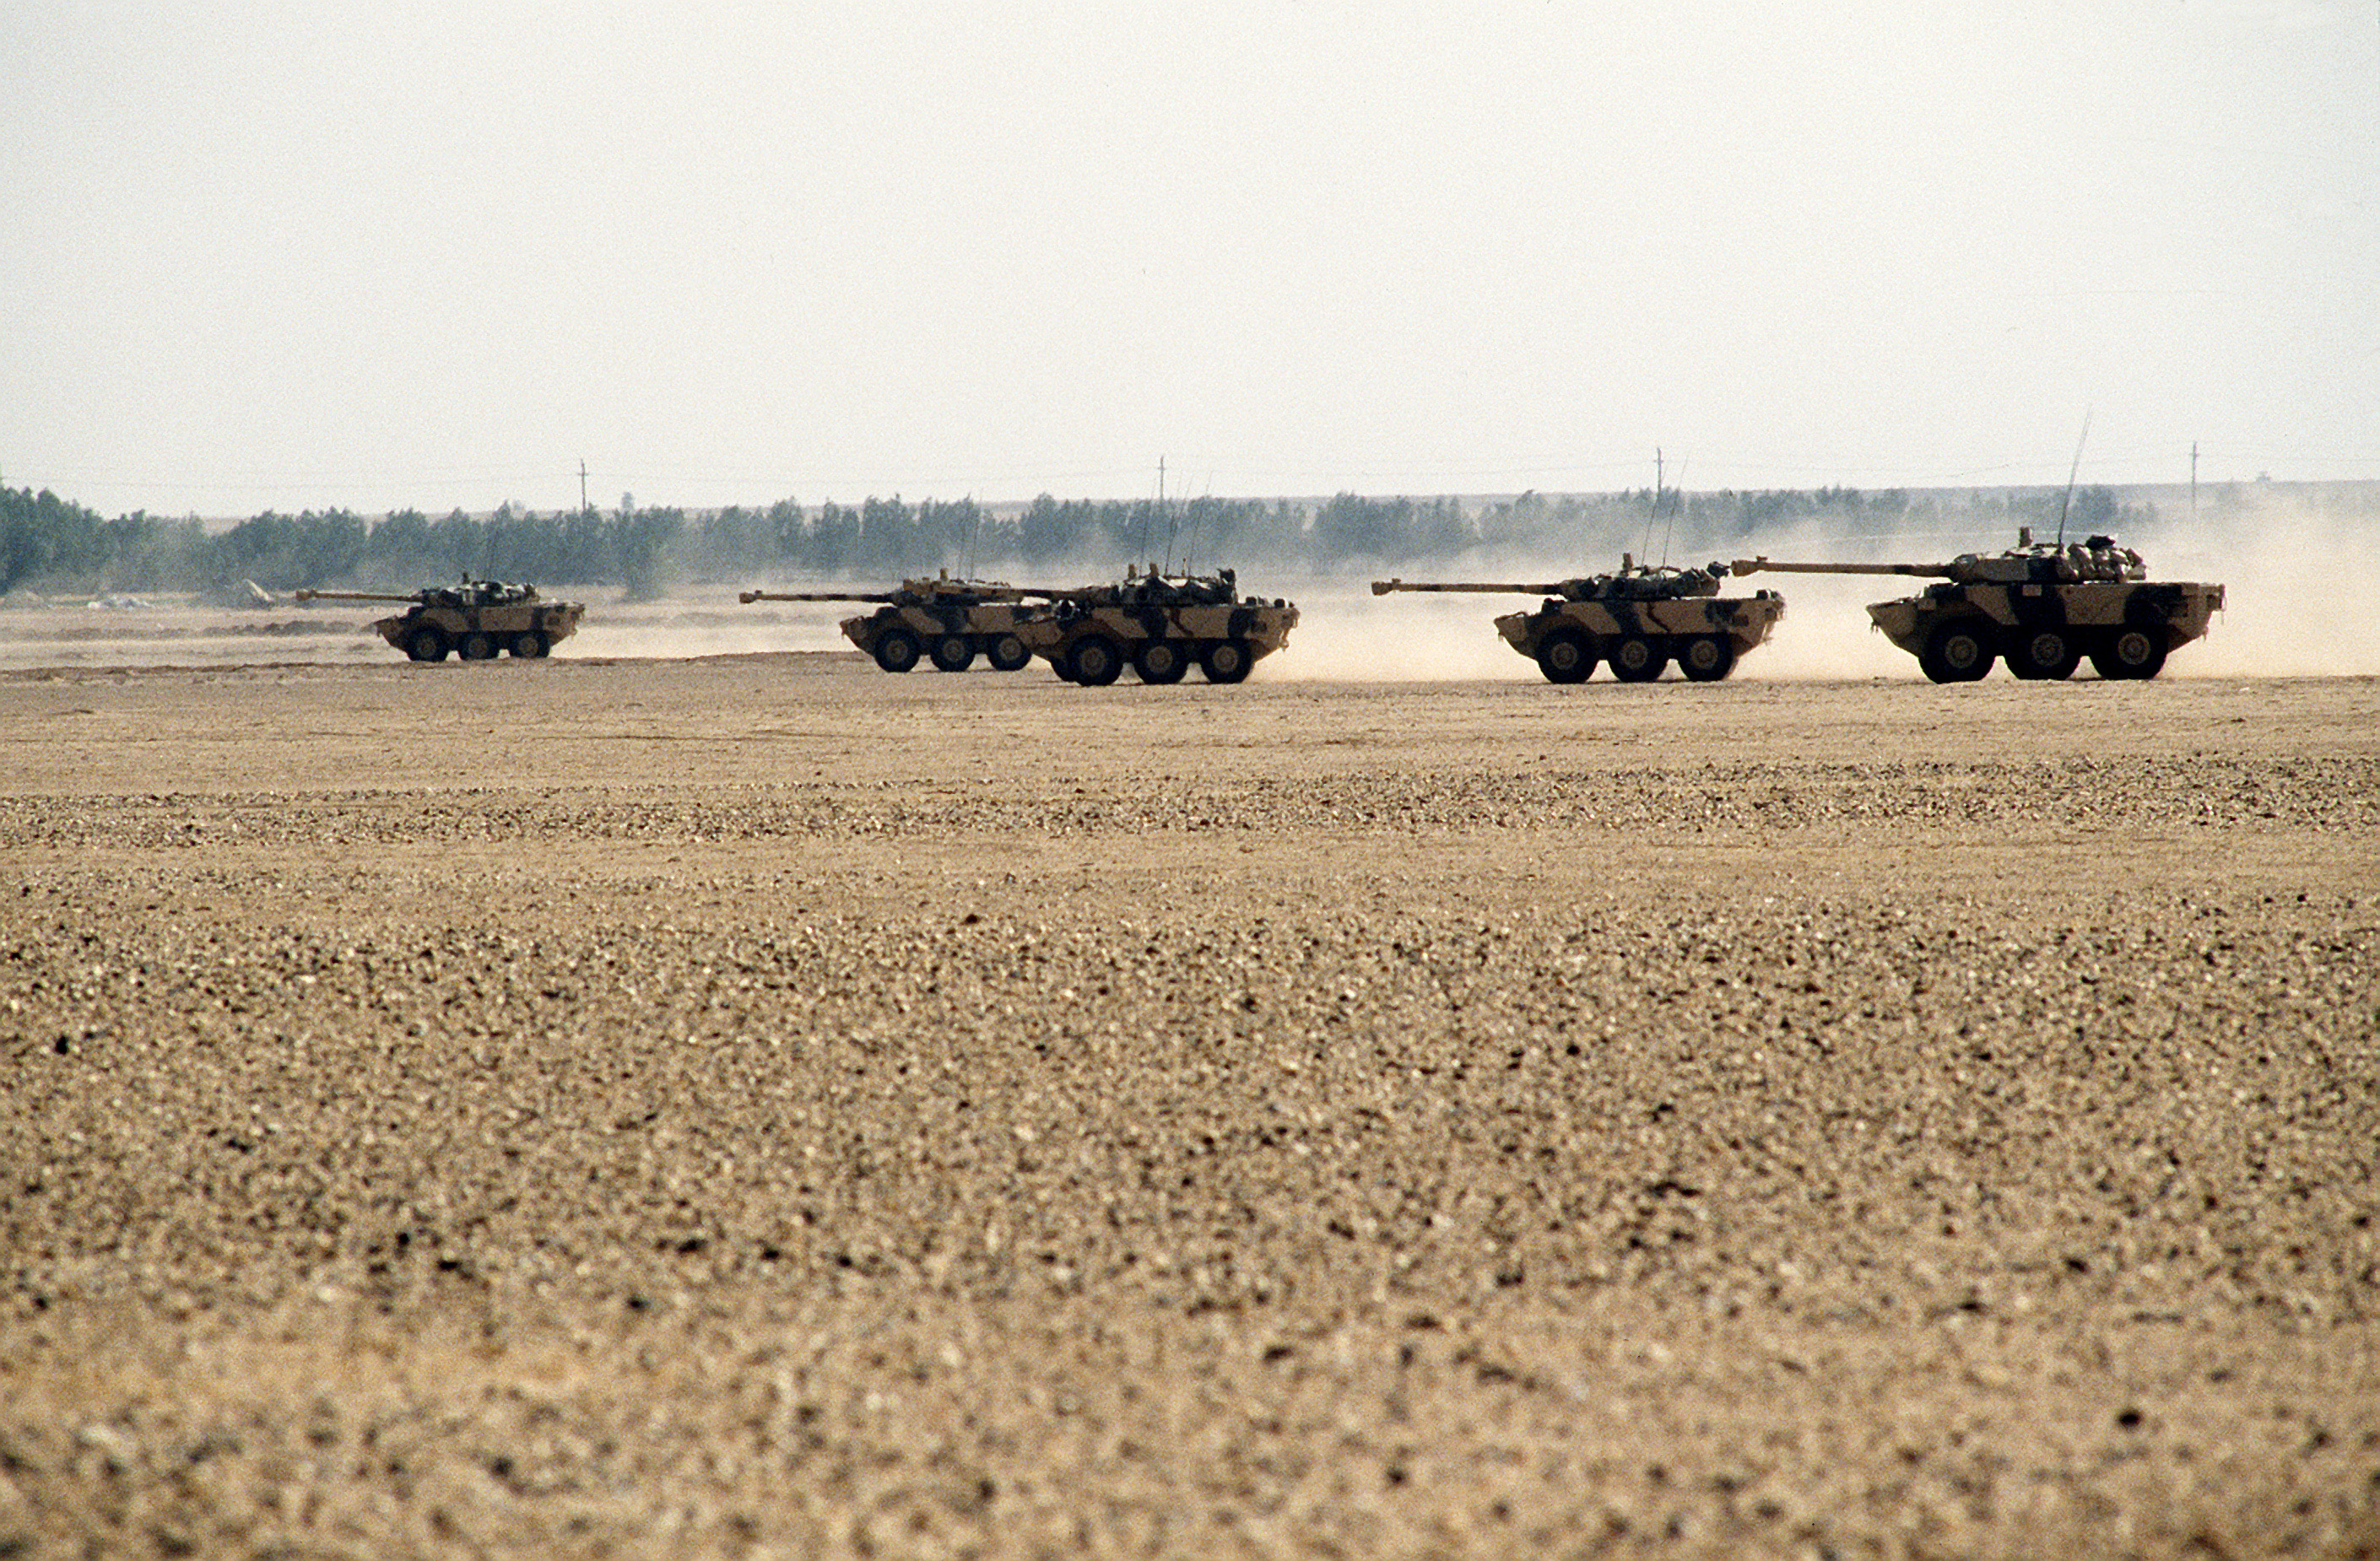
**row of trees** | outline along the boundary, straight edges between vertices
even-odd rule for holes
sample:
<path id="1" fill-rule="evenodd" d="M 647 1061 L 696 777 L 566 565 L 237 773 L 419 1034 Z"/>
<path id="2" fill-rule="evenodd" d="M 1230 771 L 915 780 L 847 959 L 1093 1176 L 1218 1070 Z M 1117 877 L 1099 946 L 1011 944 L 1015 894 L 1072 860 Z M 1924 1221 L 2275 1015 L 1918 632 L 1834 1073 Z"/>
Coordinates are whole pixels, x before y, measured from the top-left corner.
<path id="1" fill-rule="evenodd" d="M 1182 502 L 1059 500 L 1045 494 L 1020 507 L 892 498 L 698 512 L 636 505 L 539 514 L 509 503 L 481 517 L 456 511 L 436 520 L 411 509 L 370 521 L 346 510 L 261 514 L 224 529 L 137 514 L 108 520 L 51 493 L 0 489 L 0 592 L 215 590 L 249 579 L 272 590 L 357 584 L 397 588 L 468 575 L 565 586 L 616 586 L 634 598 L 658 594 L 673 582 L 798 575 L 883 578 L 938 570 L 1113 568 L 1131 559 L 1282 571 L 1446 560 L 1475 551 L 1605 565 L 1624 550 L 1667 553 L 1714 549 L 1785 526 L 1811 521 L 1852 534 L 1918 535 L 1962 526 L 1988 541 L 2024 521 L 2054 521 L 2062 493 L 1822 490 L 1702 493 L 1526 494 L 1496 500 L 1338 495 L 1318 503 L 1208 498 Z M 2069 530 L 2116 529 L 2154 520 L 2154 507 L 2122 504 L 2112 490 L 2092 487 L 2075 494 Z"/>

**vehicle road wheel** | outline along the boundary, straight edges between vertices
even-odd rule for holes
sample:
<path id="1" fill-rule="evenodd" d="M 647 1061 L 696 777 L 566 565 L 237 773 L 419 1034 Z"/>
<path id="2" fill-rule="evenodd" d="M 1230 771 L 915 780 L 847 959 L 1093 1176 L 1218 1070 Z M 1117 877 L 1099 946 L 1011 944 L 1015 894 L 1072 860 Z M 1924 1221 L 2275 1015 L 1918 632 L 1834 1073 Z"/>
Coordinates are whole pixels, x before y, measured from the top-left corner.
<path id="1" fill-rule="evenodd" d="M 938 636 L 932 645 L 931 659 L 936 668 L 946 672 L 962 672 L 973 664 L 976 653 L 972 642 L 964 635 L 953 633 Z"/>
<path id="2" fill-rule="evenodd" d="M 513 637 L 509 645 L 510 655 L 517 659 L 541 659 L 548 655 L 550 647 L 547 640 L 541 633 L 532 630 L 520 633 Z"/>
<path id="3" fill-rule="evenodd" d="M 1140 647 L 1134 659 L 1134 669 L 1140 681 L 1148 684 L 1172 684 L 1180 683 L 1185 675 L 1189 664 L 1184 641 L 1160 638 L 1149 641 Z"/>
<path id="4" fill-rule="evenodd" d="M 1731 672 L 1737 659 L 1732 640 L 1724 635 L 1705 635 L 1686 639 L 1677 657 L 1678 665 L 1685 677 L 1694 682 L 1706 683 L 1723 680 Z"/>
<path id="5" fill-rule="evenodd" d="M 1546 680 L 1558 684 L 1573 684 L 1585 682 L 1595 669 L 1597 659 L 1582 635 L 1573 630 L 1562 629 L 1549 633 L 1539 645 L 1536 659 Z"/>
<path id="6" fill-rule="evenodd" d="M 2090 659 L 2100 678 L 2107 680 L 2143 680 L 2155 678 L 2161 671 L 2168 651 L 2165 636 L 2158 631 L 2143 627 L 2124 627 L 2114 632 L 2090 651 Z"/>
<path id="7" fill-rule="evenodd" d="M 467 660 L 486 660 L 493 659 L 497 652 L 494 638 L 486 633 L 474 631 L 465 635 L 456 647 L 460 658 Z"/>
<path id="8" fill-rule="evenodd" d="M 434 626 L 424 626 L 414 631 L 407 640 L 406 649 L 410 659 L 422 662 L 442 662 L 449 653 L 449 643 L 444 634 Z"/>
<path id="9" fill-rule="evenodd" d="M 1072 680 L 1086 686 L 1105 686 L 1115 682 L 1123 670 L 1123 659 L 1115 642 L 1102 635 L 1090 635 L 1076 642 L 1067 655 Z"/>
<path id="10" fill-rule="evenodd" d="M 889 672 L 903 673 L 912 671 L 920 658 L 921 648 L 917 638 L 906 629 L 892 628 L 880 635 L 875 643 L 872 654 L 880 668 Z"/>
<path id="11" fill-rule="evenodd" d="M 2056 681 L 2070 678 L 2081 659 L 2081 647 L 2070 631 L 2061 627 L 2041 626 L 2015 631 L 2003 652 L 2011 673 L 2019 678 L 2034 681 Z"/>
<path id="12" fill-rule="evenodd" d="M 1204 678 L 1210 684 L 1237 684 L 1245 681 L 1252 667 L 1253 658 L 1246 644 L 1239 640 L 1223 640 L 1209 646 L 1199 658 Z"/>
<path id="13" fill-rule="evenodd" d="M 996 636 L 991 642 L 987 654 L 990 664 L 996 671 L 1012 672 L 1023 669 L 1031 659 L 1031 653 L 1019 637 L 1012 633 Z"/>
<path id="14" fill-rule="evenodd" d="M 1920 656 L 1921 668 L 1928 679 L 1937 684 L 1975 682 L 1988 674 L 1996 658 L 1983 623 L 1971 619 L 1961 619 L 1941 624 L 1931 633 Z"/>
<path id="15" fill-rule="evenodd" d="M 1630 635 L 1621 638 L 1613 646 L 1608 658 L 1614 676 L 1624 683 L 1648 683 L 1658 680 L 1668 665 L 1669 656 L 1650 639 L 1640 635 Z"/>

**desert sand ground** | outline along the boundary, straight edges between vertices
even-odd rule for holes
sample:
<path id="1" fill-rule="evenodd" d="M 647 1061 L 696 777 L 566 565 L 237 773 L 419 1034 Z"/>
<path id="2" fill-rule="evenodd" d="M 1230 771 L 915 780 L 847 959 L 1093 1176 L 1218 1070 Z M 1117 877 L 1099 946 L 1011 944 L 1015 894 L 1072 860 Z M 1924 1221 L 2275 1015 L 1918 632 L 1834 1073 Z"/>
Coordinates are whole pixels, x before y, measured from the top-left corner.
<path id="1" fill-rule="evenodd" d="M 1937 687 L 1893 678 L 1654 686 L 1291 682 L 1270 662 L 1245 687 L 1073 689 L 1046 673 L 885 676 L 847 654 L 615 660 L 572 646 L 550 662 L 409 667 L 391 655 L 0 672 L 0 1555 L 2373 1555 L 2380 1523 L 2380 684 L 2365 677 Z"/>

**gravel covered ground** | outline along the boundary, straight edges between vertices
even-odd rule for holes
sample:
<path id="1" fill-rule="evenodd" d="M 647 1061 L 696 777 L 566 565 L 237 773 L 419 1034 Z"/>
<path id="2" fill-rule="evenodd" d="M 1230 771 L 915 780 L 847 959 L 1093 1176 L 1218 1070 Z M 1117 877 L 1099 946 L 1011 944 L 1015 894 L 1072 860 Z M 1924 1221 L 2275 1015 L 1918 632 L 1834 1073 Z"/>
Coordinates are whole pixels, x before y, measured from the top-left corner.
<path id="1" fill-rule="evenodd" d="M 2374 1555 L 2380 1540 L 2380 683 L 2360 679 L 2109 684 L 1304 684 L 1075 690 L 1034 672 L 888 678 L 850 656 L 413 666 L 381 663 L 0 673 L 0 1554 Z"/>

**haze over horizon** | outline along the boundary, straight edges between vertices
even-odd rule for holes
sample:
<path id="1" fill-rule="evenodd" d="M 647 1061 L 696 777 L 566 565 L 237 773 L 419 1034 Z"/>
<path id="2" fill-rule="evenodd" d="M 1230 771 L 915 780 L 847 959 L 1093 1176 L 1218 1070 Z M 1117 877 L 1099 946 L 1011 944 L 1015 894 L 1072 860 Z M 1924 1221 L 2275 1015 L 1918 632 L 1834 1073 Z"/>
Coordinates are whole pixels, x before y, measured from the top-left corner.
<path id="1" fill-rule="evenodd" d="M 2225 481 L 2380 479 L 2380 18 L 2364 0 L 2193 0 L 2081 7 L 2028 0 L 1949 15 L 1868 3 L 1834 8 L 1233 0 L 1189 12 L 1139 3 L 898 4 L 843 14 L 705 0 L 662 14 L 505 0 L 351 9 L 261 1 L 164 10 L 121 3 L 24 9 L 0 21 L 0 60 L 18 87 L 0 111 L 0 165 L 15 219 L 0 257 L 0 478 L 116 514 L 568 506 L 622 497 L 693 507 L 834 499 L 1147 495 L 1162 456 L 1172 493 L 1608 491 L 1650 486 L 1657 445 L 1671 482 L 1696 489 L 2062 484 L 2085 418 L 2084 483 L 2168 483 Z"/>

